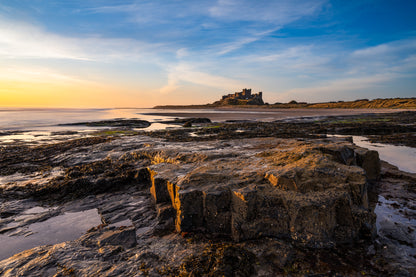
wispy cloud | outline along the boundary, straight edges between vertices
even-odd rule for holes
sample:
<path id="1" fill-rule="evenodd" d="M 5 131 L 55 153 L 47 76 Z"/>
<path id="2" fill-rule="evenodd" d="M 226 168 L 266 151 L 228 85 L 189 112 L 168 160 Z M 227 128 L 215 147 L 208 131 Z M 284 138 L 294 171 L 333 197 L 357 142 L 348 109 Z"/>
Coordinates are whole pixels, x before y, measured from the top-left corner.
<path id="1" fill-rule="evenodd" d="M 416 39 L 405 39 L 403 40 L 399 40 L 381 44 L 374 46 L 356 50 L 352 53 L 352 57 L 355 57 L 360 59 L 365 58 L 375 58 L 373 57 L 383 58 L 390 57 L 394 55 L 402 55 L 407 53 L 416 51 Z"/>
<path id="2" fill-rule="evenodd" d="M 278 28 L 273 28 L 275 29 L 271 29 L 264 31 L 251 32 L 251 33 L 247 32 L 245 36 L 238 38 L 231 42 L 220 44 L 214 46 L 214 53 L 218 55 L 224 55 L 231 52 L 235 51 L 251 43 L 258 41 L 262 39 L 271 33 L 278 30 Z"/>
<path id="3" fill-rule="evenodd" d="M 50 58 L 62 58 L 80 60 L 88 60 L 88 57 L 76 43 L 76 41 L 70 38 L 67 38 L 45 32 L 38 28 L 23 23 L 6 21 L 0 19 L 0 55 L 4 57 L 9 57 Z"/>
<path id="4" fill-rule="evenodd" d="M 99 36 L 75 37 L 68 37 L 48 32 L 39 27 L 20 22 L 8 21 L 0 18 L 0 57 L 17 58 L 61 59 L 93 61 L 130 60 L 130 61 L 139 59 L 143 57 L 148 57 L 150 53 L 162 48 L 162 44 L 152 44 L 128 38 L 103 38 Z"/>
<path id="5" fill-rule="evenodd" d="M 234 52 L 254 42 L 261 40 L 286 25 L 301 18 L 317 15 L 327 0 L 311 0 L 251 1 L 220 0 L 215 2 L 211 1 L 166 1 L 162 3 L 155 1 L 134 1 L 129 4 L 114 5 L 89 8 L 86 12 L 103 13 L 124 13 L 128 22 L 135 22 L 141 28 L 148 26 L 160 34 L 157 39 L 170 39 L 175 38 L 183 43 L 180 47 L 195 45 L 196 41 L 202 39 L 208 43 L 200 46 L 202 51 L 204 47 L 218 55 L 222 55 Z M 202 37 L 201 30 L 212 30 L 213 38 Z"/>
<path id="6" fill-rule="evenodd" d="M 293 1 L 288 0 L 276 1 L 247 1 L 225 0 L 218 0 L 216 4 L 209 9 L 210 16 L 219 20 L 229 22 L 244 22 L 246 26 L 248 21 L 250 27 L 237 31 L 236 37 L 233 41 L 217 45 L 219 55 L 223 55 L 240 49 L 247 45 L 261 40 L 280 29 L 286 25 L 304 17 L 316 15 L 320 10 L 326 1 L 322 0 L 312 1 Z"/>
<path id="7" fill-rule="evenodd" d="M 340 99 L 350 99 L 356 97 L 370 97 L 386 85 L 393 82 L 397 82 L 403 78 L 414 77 L 416 68 L 416 40 L 404 39 L 355 50 L 345 56 L 342 60 L 342 62 L 337 64 L 336 75 L 332 71 L 332 63 L 331 59 L 339 59 L 339 55 L 333 56 L 328 56 L 329 60 L 321 66 L 318 72 L 320 78 L 315 80 L 315 84 L 309 83 L 303 84 L 303 87 L 299 87 L 291 89 L 279 94 L 279 98 L 287 100 L 292 98 L 303 99 L 329 99 L 333 100 Z M 302 57 L 301 61 L 313 59 L 314 55 Z M 284 59 L 291 55 L 285 56 L 283 52 L 275 57 L 280 59 L 282 54 Z M 325 81 L 319 79 L 325 78 Z"/>
<path id="8" fill-rule="evenodd" d="M 247 60 L 253 63 L 262 64 L 262 66 L 271 67 L 278 67 L 285 71 L 298 72 L 305 74 L 306 72 L 317 73 L 323 70 L 324 67 L 327 67 L 333 57 L 331 54 L 319 52 L 314 45 L 298 45 L 294 46 L 285 48 L 280 51 L 274 53 L 268 54 L 247 56 Z"/>
<path id="9" fill-rule="evenodd" d="M 76 76 L 61 73 L 59 71 L 44 67 L 38 66 L 26 66 L 22 67 L 16 66 L 6 66 L 0 69 L 0 79 L 2 80 L 17 81 L 21 82 L 44 83 L 46 82 L 51 83 L 59 83 L 86 84 L 99 84 L 91 81 L 87 81 Z"/>
<path id="10" fill-rule="evenodd" d="M 261 0 L 257 1 L 252 1 L 248 0 L 242 1 L 238 0 L 218 0 L 216 4 L 209 9 L 210 15 L 223 20 L 244 21 L 261 21 L 272 22 L 278 25 L 283 25 L 298 19 L 304 16 L 309 16 L 318 12 L 326 1 L 321 0 L 315 1 L 286 0 L 276 1 Z"/>
<path id="11" fill-rule="evenodd" d="M 351 98 L 361 97 L 362 98 L 368 97 L 374 93 L 370 88 L 382 87 L 386 83 L 398 77 L 395 73 L 386 73 L 384 74 L 378 74 L 370 76 L 357 77 L 353 78 L 344 78 L 326 81 L 314 86 L 310 86 L 302 88 L 295 88 L 279 94 L 279 99 L 286 101 L 292 99 L 312 101 L 317 101 L 325 99 L 326 101 L 341 100 L 351 100 Z"/>
<path id="12" fill-rule="evenodd" d="M 414 70 L 413 58 L 416 54 L 416 40 L 412 39 L 404 39 L 381 44 L 374 46 L 356 50 L 347 57 L 346 63 L 351 69 L 351 74 L 375 74 L 384 72 L 409 73 L 412 69 Z"/>
<path id="13" fill-rule="evenodd" d="M 174 66 L 173 66 L 168 69 L 168 84 L 160 89 L 160 93 L 170 93 L 180 88 L 180 85 L 184 82 L 188 82 L 194 84 L 215 88 L 230 90 L 234 90 L 236 88 L 242 87 L 245 85 L 242 81 L 213 74 L 203 72 L 194 67 L 190 64 L 184 63 L 180 63 Z"/>
<path id="14" fill-rule="evenodd" d="M 179 0 L 172 1 L 168 0 L 161 2 L 144 0 L 146 1 L 131 1 L 131 3 L 125 4 L 116 4 L 112 5 L 98 6 L 81 10 L 80 12 L 89 13 L 102 13 L 107 14 L 122 13 L 127 15 L 128 21 L 143 24 L 149 23 L 153 26 L 157 24 L 171 23 L 172 19 L 187 18 L 191 18 L 203 15 L 208 8 L 210 1 L 189 1 Z M 177 24 L 181 24 L 181 22 L 176 22 Z"/>
<path id="15" fill-rule="evenodd" d="M 216 45 L 217 51 L 214 51 L 219 55 L 223 55 L 232 52 L 241 48 L 248 44 L 259 40 L 261 38 L 257 36 L 254 37 L 248 37 L 236 40 L 232 42 L 218 45 Z"/>

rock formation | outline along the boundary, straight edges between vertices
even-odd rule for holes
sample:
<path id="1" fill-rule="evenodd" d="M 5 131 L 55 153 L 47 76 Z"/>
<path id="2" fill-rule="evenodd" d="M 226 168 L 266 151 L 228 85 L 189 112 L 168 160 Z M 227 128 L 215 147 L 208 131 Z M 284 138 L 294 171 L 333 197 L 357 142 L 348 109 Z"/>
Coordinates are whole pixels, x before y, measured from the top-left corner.
<path id="1" fill-rule="evenodd" d="M 165 150 L 159 153 L 166 161 L 148 167 L 151 179 L 151 193 L 161 215 L 168 209 L 177 232 L 205 232 L 213 235 L 230 237 L 235 241 L 268 237 L 286 238 L 314 247 L 330 246 L 335 243 L 351 241 L 362 235 L 369 235 L 373 231 L 374 215 L 368 206 L 367 180 L 379 178 L 380 164 L 377 152 L 357 148 L 345 142 L 332 144 L 325 142 L 315 143 L 293 140 L 282 140 L 281 139 L 249 139 L 241 141 L 218 142 L 198 146 L 198 154 L 195 154 L 195 146 L 177 147 L 175 151 Z"/>
<path id="2" fill-rule="evenodd" d="M 119 161 L 111 159 L 91 163 L 92 168 L 77 166 L 67 169 L 65 177 L 57 177 L 37 187 L 33 182 L 31 186 L 8 185 L 0 188 L 4 197 L 29 196 L 53 198 L 64 195 L 74 197 L 95 191 L 100 192 L 119 189 L 128 184 L 139 183 L 141 188 L 148 188 L 155 202 L 160 221 L 159 231 L 175 229 L 179 232 L 201 232 L 216 236 L 229 237 L 236 241 L 269 237 L 284 238 L 315 247 L 329 246 L 335 243 L 354 240 L 364 234 L 371 234 L 374 224 L 374 215 L 368 206 L 367 181 L 377 179 L 381 171 L 377 152 L 359 148 L 346 141 L 263 138 L 198 142 L 184 142 L 156 143 L 155 139 L 143 138 L 141 144 L 147 146 L 130 153 L 123 154 Z M 106 169 L 121 169 L 121 176 L 114 177 Z M 105 157 L 106 153 L 96 148 L 101 157 Z M 68 156 L 65 163 L 76 164 Z M 111 148 L 113 156 L 117 152 L 114 144 Z M 128 140 L 124 139 L 123 149 L 127 147 Z"/>
<path id="3" fill-rule="evenodd" d="M 5 166 L 1 168 L 0 235 L 27 234 L 28 227 L 67 212 L 97 209 L 102 224 L 92 228 L 78 239 L 52 245 L 39 246 L 17 254 L 0 262 L 0 275 L 11 276 L 89 275 L 112 276 L 230 276 L 265 276 L 321 274 L 357 275 L 362 274 L 376 275 L 401 273 L 405 276 L 414 276 L 414 258 L 410 255 L 397 257 L 394 238 L 405 239 L 406 247 L 413 243 L 413 229 L 384 229 L 384 237 L 371 240 L 375 228 L 374 197 L 368 190 L 380 176 L 380 163 L 377 152 L 360 148 L 341 138 L 310 137 L 309 129 L 303 130 L 308 137 L 281 139 L 268 128 L 258 129 L 261 124 L 256 124 L 256 133 L 268 133 L 266 138 L 250 138 L 250 132 L 236 140 L 230 138 L 242 133 L 230 132 L 224 139 L 203 137 L 193 141 L 169 141 L 173 133 L 165 132 L 165 138 L 138 135 L 106 138 L 89 138 L 30 148 L 18 147 L 1 150 Z M 387 191 L 384 195 L 387 200 L 402 184 L 412 190 L 401 190 L 403 200 L 388 203 L 407 203 L 408 199 L 414 199 L 414 174 L 406 181 L 402 172 L 387 172 L 381 171 Z M 56 207 L 34 214 L 26 213 L 30 209 L 45 205 L 45 201 Z M 413 211 L 410 206 L 402 209 L 407 213 Z M 190 130 L 181 127 L 182 135 Z M 222 132 L 219 128 L 205 128 Z"/>

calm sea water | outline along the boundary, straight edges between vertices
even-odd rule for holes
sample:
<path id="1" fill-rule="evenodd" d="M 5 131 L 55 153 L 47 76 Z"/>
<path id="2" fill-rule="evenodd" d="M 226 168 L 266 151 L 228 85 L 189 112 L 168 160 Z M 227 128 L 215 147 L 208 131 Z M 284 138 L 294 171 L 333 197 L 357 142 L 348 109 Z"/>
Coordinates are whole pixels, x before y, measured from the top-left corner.
<path id="1" fill-rule="evenodd" d="M 169 117 L 161 116 L 151 116 L 142 114 L 156 110 L 144 109 L 51 109 L 35 109 L 13 108 L 0 108 L 0 130 L 4 131 L 25 130 L 33 130 L 42 131 L 59 130 L 79 128 L 81 129 L 86 128 L 81 126 L 57 126 L 60 124 L 111 119 L 122 118 L 135 118 L 155 122 L 166 119 Z"/>
<path id="2" fill-rule="evenodd" d="M 144 113 L 155 112 L 158 110 L 150 109 L 62 109 L 46 108 L 48 109 L 36 108 L 31 109 L 23 108 L 0 108 L 0 145 L 18 142 L 30 143 L 31 144 L 45 143 L 87 135 L 89 132 L 101 129 L 108 129 L 108 127 L 99 127 L 64 125 L 60 125 L 62 124 L 106 120 L 111 119 L 136 119 L 147 120 L 153 124 L 145 130 L 151 130 L 162 129 L 178 127 L 174 125 L 158 123 L 161 121 L 172 119 L 173 117 L 153 115 L 147 115 Z M 76 131 L 76 134 L 65 134 L 66 131 Z"/>

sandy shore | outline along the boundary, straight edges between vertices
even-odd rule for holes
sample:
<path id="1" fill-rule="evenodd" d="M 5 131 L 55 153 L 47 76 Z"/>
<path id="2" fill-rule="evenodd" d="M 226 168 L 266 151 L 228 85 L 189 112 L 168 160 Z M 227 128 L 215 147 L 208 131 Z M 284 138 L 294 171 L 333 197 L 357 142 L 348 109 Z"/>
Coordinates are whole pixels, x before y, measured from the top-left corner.
<path id="1" fill-rule="evenodd" d="M 407 111 L 404 109 L 286 109 L 242 108 L 218 108 L 216 109 L 197 109 L 184 112 L 184 109 L 176 110 L 155 110 L 154 112 L 146 113 L 148 115 L 155 115 L 190 118 L 201 117 L 208 118 L 213 121 L 240 120 L 254 120 L 265 121 L 265 122 L 291 118 L 311 117 L 355 115 L 369 113 L 390 113 L 402 111 Z"/>

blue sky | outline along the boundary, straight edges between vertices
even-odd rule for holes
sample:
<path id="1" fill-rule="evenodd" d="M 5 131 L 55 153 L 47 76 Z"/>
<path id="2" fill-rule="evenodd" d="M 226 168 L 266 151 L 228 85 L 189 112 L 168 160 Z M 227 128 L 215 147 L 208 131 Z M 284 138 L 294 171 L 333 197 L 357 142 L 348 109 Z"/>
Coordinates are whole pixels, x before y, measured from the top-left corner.
<path id="1" fill-rule="evenodd" d="M 376 0 L 346 1 L 313 0 L 249 1 L 226 0 L 210 1 L 145 1 L 63 0 L 59 1 L 25 0 L 1 0 L 0 7 L 0 99 L 4 105 L 103 106 L 134 106 L 143 107 L 161 104 L 199 104 L 216 101 L 222 95 L 245 87 L 264 92 L 265 101 L 272 103 L 294 100 L 312 102 L 387 97 L 416 97 L 416 1 L 380 1 Z M 49 100 L 35 101 L 36 97 Z"/>

